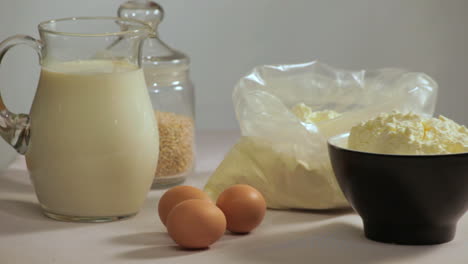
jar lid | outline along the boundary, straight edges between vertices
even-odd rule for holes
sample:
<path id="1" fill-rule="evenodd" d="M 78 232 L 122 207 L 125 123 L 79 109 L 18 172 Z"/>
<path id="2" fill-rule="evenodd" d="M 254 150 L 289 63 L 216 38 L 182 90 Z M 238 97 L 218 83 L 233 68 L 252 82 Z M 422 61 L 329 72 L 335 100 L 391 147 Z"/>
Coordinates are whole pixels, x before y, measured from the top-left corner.
<path id="1" fill-rule="evenodd" d="M 181 66 L 177 69 L 188 69 L 189 61 L 190 63 L 188 56 L 181 52 L 172 48 L 161 40 L 158 33 L 157 28 L 164 18 L 164 10 L 160 4 L 147 0 L 131 0 L 120 5 L 118 12 L 118 16 L 120 17 L 137 19 L 145 22 L 151 26 L 154 30 L 154 34 L 144 41 L 142 60 L 143 65 L 162 66 Z"/>

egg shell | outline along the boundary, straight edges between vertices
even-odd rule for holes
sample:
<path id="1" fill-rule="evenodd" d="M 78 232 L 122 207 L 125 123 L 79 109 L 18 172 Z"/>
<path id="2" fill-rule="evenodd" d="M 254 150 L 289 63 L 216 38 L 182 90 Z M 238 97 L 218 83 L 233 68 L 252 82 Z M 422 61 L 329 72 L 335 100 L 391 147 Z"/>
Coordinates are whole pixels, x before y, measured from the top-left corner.
<path id="1" fill-rule="evenodd" d="M 167 229 L 170 236 L 176 243 L 185 248 L 192 249 L 199 249 L 208 247 L 222 237 L 226 229 L 226 219 L 223 213 L 214 203 L 205 200 L 194 199 L 190 200 L 187 200 L 177 205 L 169 214 L 167 220 Z"/>
<path id="2" fill-rule="evenodd" d="M 250 232 L 262 222 L 266 212 L 266 202 L 262 194 L 254 188 L 248 185 L 242 184 L 238 184 L 230 187 L 223 191 L 218 198 L 216 205 L 222 210 L 226 217 L 228 230 L 235 233 L 246 233 Z"/>
<path id="3" fill-rule="evenodd" d="M 158 206 L 158 211 L 161 222 L 166 226 L 166 221 L 167 217 L 172 209 L 180 203 L 187 200 L 192 199 L 199 199 L 208 201 L 212 202 L 211 201 L 208 195 L 204 192 L 196 187 L 188 186 L 180 185 L 182 186 L 177 186 L 170 189 L 163 194 L 159 201 Z"/>

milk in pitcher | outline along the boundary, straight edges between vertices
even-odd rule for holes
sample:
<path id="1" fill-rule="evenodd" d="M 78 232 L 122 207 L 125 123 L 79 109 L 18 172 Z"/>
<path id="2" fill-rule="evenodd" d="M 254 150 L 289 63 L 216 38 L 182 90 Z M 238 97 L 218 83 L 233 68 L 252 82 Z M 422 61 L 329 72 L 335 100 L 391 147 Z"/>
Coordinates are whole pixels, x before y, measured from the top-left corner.
<path id="1" fill-rule="evenodd" d="M 30 145 L 26 155 L 27 162 L 39 201 L 46 213 L 57 215 L 73 215 L 79 217 L 102 217 L 131 215 L 138 212 L 153 181 L 159 149 L 158 129 L 147 93 L 143 71 L 136 66 L 125 61 L 99 60 L 82 60 L 62 63 L 49 64 L 42 67 L 39 84 L 31 111 L 31 126 Z"/>

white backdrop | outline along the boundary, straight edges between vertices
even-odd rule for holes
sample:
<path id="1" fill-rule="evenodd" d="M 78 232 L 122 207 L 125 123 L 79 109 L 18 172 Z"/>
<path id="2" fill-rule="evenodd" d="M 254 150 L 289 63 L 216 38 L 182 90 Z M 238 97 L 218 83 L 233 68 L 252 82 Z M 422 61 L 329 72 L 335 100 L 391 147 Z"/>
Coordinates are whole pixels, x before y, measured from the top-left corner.
<path id="1" fill-rule="evenodd" d="M 450 117 L 461 123 L 468 124 L 465 103 L 468 98 L 468 89 L 465 83 L 468 76 L 468 15 L 468 0 L 458 0 L 309 0 L 159 0 L 166 12 L 166 16 L 160 28 L 161 37 L 167 42 L 190 55 L 192 59 L 192 78 L 196 86 L 198 129 L 229 129 L 237 127 L 231 104 L 231 92 L 236 81 L 253 67 L 260 64 L 302 62 L 317 59 L 332 65 L 352 69 L 385 67 L 391 66 L 426 72 L 438 81 L 440 89 L 437 111 Z M 0 0 L 0 39 L 18 33 L 37 35 L 36 24 L 41 21 L 53 18 L 90 15 L 114 15 L 121 0 Z M 27 112 L 31 103 L 39 70 L 35 53 L 27 48 L 18 48 L 8 54 L 0 72 L 0 89 L 8 106 L 13 110 Z M 4 143 L 0 143 L 0 167 L 12 154 Z"/>

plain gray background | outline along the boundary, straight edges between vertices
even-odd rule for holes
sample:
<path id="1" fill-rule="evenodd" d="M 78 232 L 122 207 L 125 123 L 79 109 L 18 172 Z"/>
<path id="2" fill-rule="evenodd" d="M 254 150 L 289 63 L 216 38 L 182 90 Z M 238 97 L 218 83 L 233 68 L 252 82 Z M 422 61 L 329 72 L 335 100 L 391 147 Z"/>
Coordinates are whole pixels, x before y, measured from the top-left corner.
<path id="1" fill-rule="evenodd" d="M 231 91 L 237 80 L 258 64 L 298 63 L 318 59 L 331 65 L 351 69 L 390 67 L 402 67 L 414 71 L 422 71 L 433 77 L 440 85 L 437 112 L 448 116 L 463 124 L 468 124 L 468 117 L 465 113 L 465 103 L 468 98 L 468 90 L 466 86 L 468 53 L 468 0 L 305 0 L 160 0 L 160 4 L 165 8 L 166 16 L 160 27 L 160 35 L 166 42 L 190 55 L 192 62 L 192 78 L 196 86 L 197 108 L 197 124 L 199 129 L 232 129 L 237 127 L 231 101 Z M 38 22 L 54 18 L 76 16 L 115 15 L 117 8 L 123 1 L 113 0 L 0 0 L 0 39 L 19 33 L 38 37 L 36 26 Z M 8 106 L 15 111 L 28 112 L 34 93 L 39 70 L 36 54 L 27 47 L 16 48 L 6 56 L 0 71 L 0 90 Z M 0 145 L 0 167 L 13 157 L 13 153 L 3 141 Z"/>

